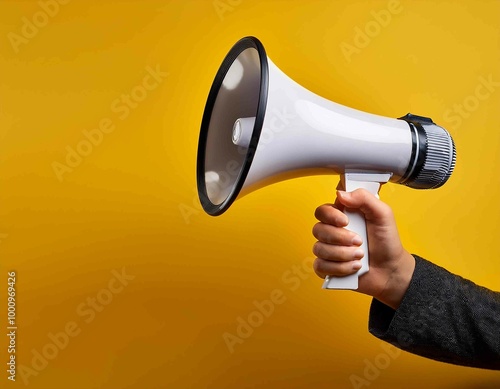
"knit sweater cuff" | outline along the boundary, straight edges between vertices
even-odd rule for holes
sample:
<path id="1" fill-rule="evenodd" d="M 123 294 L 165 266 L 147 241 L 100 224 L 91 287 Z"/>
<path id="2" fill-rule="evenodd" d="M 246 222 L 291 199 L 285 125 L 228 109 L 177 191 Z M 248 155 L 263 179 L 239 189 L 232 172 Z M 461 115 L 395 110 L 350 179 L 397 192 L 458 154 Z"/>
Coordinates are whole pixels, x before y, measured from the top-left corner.
<path id="1" fill-rule="evenodd" d="M 452 275 L 446 270 L 418 256 L 414 255 L 415 261 L 415 269 L 408 288 L 400 304 L 399 308 L 395 310 L 373 298 L 370 309 L 369 324 L 369 330 L 374 336 L 394 344 L 399 347 L 404 349 L 412 343 L 412 332 L 416 329 L 421 333 L 422 328 L 418 328 L 420 320 L 421 313 L 427 311 L 431 314 L 432 308 L 436 302 L 438 294 L 447 293 L 446 290 L 442 290 L 440 286 L 443 280 L 448 278 Z M 418 311 L 419 318 L 413 318 Z"/>

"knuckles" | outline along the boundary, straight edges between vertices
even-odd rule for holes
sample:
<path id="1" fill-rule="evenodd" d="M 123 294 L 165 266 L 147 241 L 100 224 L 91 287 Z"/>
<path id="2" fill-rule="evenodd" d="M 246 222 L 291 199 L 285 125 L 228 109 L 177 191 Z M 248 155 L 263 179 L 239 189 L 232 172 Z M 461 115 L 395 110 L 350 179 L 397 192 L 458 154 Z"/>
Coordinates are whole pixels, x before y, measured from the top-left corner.
<path id="1" fill-rule="evenodd" d="M 312 233 L 315 238 L 319 240 L 323 240 L 319 237 L 323 235 L 322 233 L 323 227 L 323 223 L 319 222 L 315 224 L 312 229 Z"/>
<path id="2" fill-rule="evenodd" d="M 318 257 L 322 257 L 322 246 L 321 248 L 322 243 L 318 241 L 319 242 L 314 243 L 312 250 L 313 254 L 317 256 Z"/>
<path id="3" fill-rule="evenodd" d="M 390 219 L 388 218 L 394 218 L 394 214 L 391 208 L 388 204 L 382 203 L 380 205 L 384 218 Z"/>
<path id="4" fill-rule="evenodd" d="M 316 219 L 321 221 L 323 218 L 324 212 L 323 207 L 324 209 L 325 205 L 320 205 L 322 206 L 317 207 L 315 211 L 314 215 Z"/>
<path id="5" fill-rule="evenodd" d="M 317 257 L 313 263 L 313 271 L 320 277 L 324 279 L 326 275 L 337 276 L 344 276 L 355 273 L 352 269 L 352 265 L 345 263 L 333 263 Z"/>
<path id="6" fill-rule="evenodd" d="M 324 269 L 324 260 L 318 258 L 317 257 L 313 263 L 313 269 L 315 273 L 319 276 L 324 278 L 323 267 Z"/>
<path id="7" fill-rule="evenodd" d="M 332 204 L 324 204 L 316 208 L 315 213 L 315 218 L 320 221 L 326 223 L 330 223 L 334 220 L 335 214 L 335 209 Z"/>

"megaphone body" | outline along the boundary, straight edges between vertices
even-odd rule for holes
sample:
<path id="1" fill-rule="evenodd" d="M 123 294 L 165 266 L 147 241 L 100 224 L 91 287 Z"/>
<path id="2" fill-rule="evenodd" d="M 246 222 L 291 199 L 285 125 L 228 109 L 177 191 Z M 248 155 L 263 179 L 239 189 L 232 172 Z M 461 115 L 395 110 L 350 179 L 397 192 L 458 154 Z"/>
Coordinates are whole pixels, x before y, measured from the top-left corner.
<path id="1" fill-rule="evenodd" d="M 268 58 L 261 43 L 255 37 L 246 37 L 236 43 L 225 58 L 216 76 L 209 94 L 203 117 L 198 148 L 197 171 L 198 194 L 204 210 L 211 215 L 219 215 L 228 209 L 235 199 L 266 185 L 286 179 L 308 175 L 325 174 L 339 174 L 345 191 L 364 188 L 377 195 L 381 184 L 389 181 L 420 189 L 437 188 L 445 183 L 453 171 L 456 155 L 452 138 L 447 131 L 433 123 L 431 119 L 409 114 L 397 120 L 364 112 L 335 103 L 315 94 L 293 81 Z M 355 274 L 344 277 L 327 277 L 323 287 L 329 289 L 357 289 L 358 278 L 369 270 L 366 225 L 362 213 L 345 210 L 350 222 L 347 228 L 359 234 L 363 241 L 364 256 L 361 269 Z"/>

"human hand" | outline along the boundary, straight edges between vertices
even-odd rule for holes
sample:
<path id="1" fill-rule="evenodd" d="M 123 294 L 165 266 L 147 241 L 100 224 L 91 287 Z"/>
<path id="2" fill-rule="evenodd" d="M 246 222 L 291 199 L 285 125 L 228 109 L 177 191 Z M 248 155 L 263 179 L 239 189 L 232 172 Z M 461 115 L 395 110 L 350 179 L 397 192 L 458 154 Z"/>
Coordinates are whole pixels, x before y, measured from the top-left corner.
<path id="1" fill-rule="evenodd" d="M 415 259 L 402 247 L 393 213 L 389 206 L 364 189 L 359 189 L 352 192 L 337 191 L 337 198 L 335 204 L 326 204 L 316 208 L 315 217 L 320 221 L 313 228 L 313 234 L 318 240 L 313 247 L 313 252 L 317 257 L 314 263 L 314 269 L 317 275 L 323 278 L 327 275 L 344 276 L 355 273 L 361 266 L 361 259 L 364 254 L 360 247 L 361 243 L 361 237 L 345 228 L 348 223 L 347 217 L 342 211 L 346 208 L 361 211 L 365 216 L 367 229 L 370 270 L 359 278 L 359 287 L 356 291 L 370 295 L 392 308 L 397 309 L 411 280 L 415 266 Z"/>

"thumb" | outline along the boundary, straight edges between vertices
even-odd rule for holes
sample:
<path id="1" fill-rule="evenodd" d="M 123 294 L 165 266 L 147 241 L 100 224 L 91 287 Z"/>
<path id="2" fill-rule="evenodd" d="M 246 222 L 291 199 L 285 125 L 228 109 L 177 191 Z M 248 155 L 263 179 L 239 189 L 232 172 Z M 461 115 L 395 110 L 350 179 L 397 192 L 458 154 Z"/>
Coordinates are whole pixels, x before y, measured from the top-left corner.
<path id="1" fill-rule="evenodd" d="M 380 200 L 367 190 L 363 189 L 357 189 L 352 192 L 347 192 L 338 190 L 337 195 L 339 202 L 347 208 L 360 210 L 365 216 L 366 220 L 374 222 L 381 222 L 382 224 L 387 220 L 392 217 L 392 212 L 389 206 Z"/>

